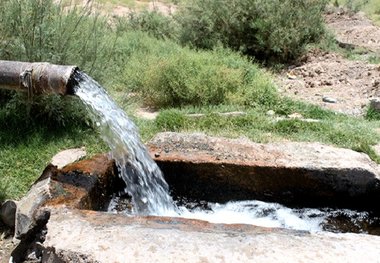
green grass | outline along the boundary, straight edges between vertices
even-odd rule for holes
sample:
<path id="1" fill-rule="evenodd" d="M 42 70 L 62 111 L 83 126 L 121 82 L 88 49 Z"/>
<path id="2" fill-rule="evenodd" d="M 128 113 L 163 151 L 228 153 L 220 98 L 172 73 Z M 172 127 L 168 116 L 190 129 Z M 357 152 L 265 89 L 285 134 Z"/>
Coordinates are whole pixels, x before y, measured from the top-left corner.
<path id="1" fill-rule="evenodd" d="M 161 111 L 159 115 L 155 121 L 146 121 L 139 123 L 142 134 L 147 139 L 156 132 L 161 131 L 192 132 L 204 132 L 211 135 L 230 137 L 236 137 L 245 136 L 257 142 L 266 142 L 291 140 L 292 141 L 320 142 L 345 148 L 361 151 L 369 154 L 371 158 L 378 162 L 380 161 L 379 157 L 374 153 L 370 146 L 377 144 L 380 140 L 380 134 L 374 130 L 380 127 L 380 121 L 371 121 L 360 118 L 350 117 L 319 109 L 319 108 L 305 104 L 289 105 L 292 107 L 284 107 L 289 108 L 297 109 L 297 111 L 285 111 L 288 112 L 297 112 L 302 114 L 306 118 L 311 118 L 319 120 L 319 122 L 306 122 L 296 119 L 285 119 L 279 120 L 278 117 L 285 117 L 283 114 L 284 105 L 293 103 L 288 101 L 279 104 L 275 109 L 276 116 L 267 116 L 264 110 L 240 107 L 232 108 L 231 106 L 205 107 L 194 110 L 194 108 L 186 109 L 173 109 Z M 245 111 L 247 115 L 231 117 L 221 116 L 216 113 L 226 111 Z M 202 113 L 206 115 L 200 117 L 187 117 L 188 112 L 193 113 Z"/>
<path id="2" fill-rule="evenodd" d="M 0 129 L 0 187 L 0 200 L 7 198 L 11 198 L 18 199 L 23 195 L 40 175 L 53 156 L 60 151 L 65 149 L 85 146 L 89 156 L 99 152 L 104 152 L 107 148 L 101 143 L 99 143 L 99 139 L 94 131 L 90 129 L 76 128 L 69 128 L 53 132 L 43 127 L 38 128 L 27 129 L 19 133 L 14 130 L 6 130 Z"/>

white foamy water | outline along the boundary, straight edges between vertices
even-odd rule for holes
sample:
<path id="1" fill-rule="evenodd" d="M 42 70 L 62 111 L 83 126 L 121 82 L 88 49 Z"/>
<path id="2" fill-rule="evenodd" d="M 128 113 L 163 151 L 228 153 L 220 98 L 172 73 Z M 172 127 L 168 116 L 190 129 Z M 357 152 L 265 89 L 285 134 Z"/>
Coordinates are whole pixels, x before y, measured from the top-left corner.
<path id="1" fill-rule="evenodd" d="M 115 160 L 118 167 L 121 178 L 126 182 L 126 192 L 132 196 L 132 200 L 134 204 L 134 213 L 145 215 L 159 215 L 174 212 L 176 208 L 168 192 L 169 187 L 165 181 L 160 170 L 149 154 L 147 150 L 141 141 L 136 127 L 123 110 L 121 110 L 101 86 L 90 77 L 80 71 L 74 76 L 78 84 L 75 90 L 75 94 L 79 97 L 86 106 L 92 120 L 94 124 L 98 129 L 103 140 L 107 143 L 111 150 L 111 157 Z"/>
<path id="2" fill-rule="evenodd" d="M 322 231 L 322 224 L 326 217 L 327 214 L 317 209 L 302 209 L 302 211 L 285 207 L 277 203 L 270 203 L 254 200 L 250 201 L 245 201 L 229 202 L 225 204 L 208 203 L 210 210 L 198 209 L 189 210 L 183 207 L 179 207 L 181 217 L 187 218 L 204 220 L 213 223 L 240 224 L 250 224 L 265 227 L 272 227 L 311 231 L 313 232 Z"/>

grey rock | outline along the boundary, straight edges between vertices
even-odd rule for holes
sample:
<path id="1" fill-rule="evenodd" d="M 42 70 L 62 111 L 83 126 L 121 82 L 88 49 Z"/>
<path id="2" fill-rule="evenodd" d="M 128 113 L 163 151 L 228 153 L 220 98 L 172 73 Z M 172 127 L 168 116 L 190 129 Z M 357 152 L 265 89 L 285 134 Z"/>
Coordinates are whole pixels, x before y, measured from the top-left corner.
<path id="1" fill-rule="evenodd" d="M 51 196 L 50 191 L 50 185 L 51 177 L 50 179 L 51 171 L 51 166 L 48 166 L 43 173 L 41 180 L 36 182 L 31 188 L 28 192 L 18 203 L 16 212 L 15 229 L 15 238 L 20 239 L 36 226 L 38 214 L 39 210 Z"/>
<path id="2" fill-rule="evenodd" d="M 322 101 L 328 103 L 337 103 L 337 99 L 331 97 L 323 96 Z"/>
<path id="3" fill-rule="evenodd" d="M 370 103 L 370 108 L 371 108 L 376 111 L 380 112 L 380 98 L 375 98 L 371 100 Z"/>
<path id="4" fill-rule="evenodd" d="M 1 205 L 0 214 L 0 218 L 2 222 L 6 225 L 11 228 L 14 228 L 15 226 L 15 216 L 17 207 L 17 203 L 15 201 L 11 200 L 7 200 Z"/>
<path id="5" fill-rule="evenodd" d="M 68 262 L 85 263 L 99 263 L 101 262 L 95 260 L 89 255 L 85 255 L 81 253 L 77 252 L 55 249 L 54 247 L 50 247 L 43 250 L 42 258 L 42 262 L 45 263 L 64 263 Z"/>
<path id="6" fill-rule="evenodd" d="M 70 149 L 64 150 L 58 153 L 52 158 L 51 163 L 56 166 L 57 166 L 58 170 L 69 164 L 77 161 L 85 157 L 86 156 L 86 152 L 84 147 L 80 148 Z"/>
<path id="7" fill-rule="evenodd" d="M 34 218 L 34 222 L 33 226 L 29 228 L 27 232 L 23 234 L 17 245 L 14 249 L 11 254 L 11 258 L 13 263 L 24 262 L 41 262 L 42 250 L 42 246 L 41 244 L 45 239 L 47 231 L 46 230 L 46 225 L 50 217 L 50 209 L 43 208 L 36 211 Z"/>

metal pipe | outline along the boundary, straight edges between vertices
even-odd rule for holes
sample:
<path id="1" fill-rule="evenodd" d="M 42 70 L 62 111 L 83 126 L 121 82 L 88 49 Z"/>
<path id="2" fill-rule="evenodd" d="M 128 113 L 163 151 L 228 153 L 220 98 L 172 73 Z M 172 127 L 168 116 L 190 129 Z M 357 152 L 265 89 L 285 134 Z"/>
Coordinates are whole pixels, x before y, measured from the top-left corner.
<path id="1" fill-rule="evenodd" d="M 53 93 L 63 95 L 73 95 L 74 93 L 73 86 L 74 88 L 75 82 L 73 76 L 78 67 L 74 66 L 67 66 L 55 65 L 47 63 L 34 63 L 0 60 L 0 89 L 9 89 L 23 92 L 27 92 L 30 97 L 34 95 L 47 94 Z"/>

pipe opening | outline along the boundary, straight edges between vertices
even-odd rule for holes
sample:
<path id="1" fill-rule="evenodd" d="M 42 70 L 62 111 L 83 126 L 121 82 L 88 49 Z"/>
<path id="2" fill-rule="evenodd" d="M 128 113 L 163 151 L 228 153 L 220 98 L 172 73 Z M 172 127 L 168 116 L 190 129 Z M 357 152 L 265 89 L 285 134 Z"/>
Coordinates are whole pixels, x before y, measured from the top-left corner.
<path id="1" fill-rule="evenodd" d="M 20 92 L 27 92 L 29 97 L 37 95 L 46 94 L 74 95 L 74 88 L 75 84 L 74 74 L 79 70 L 77 66 L 69 66 L 57 65 L 46 63 L 34 63 L 11 61 L 4 61 L 0 60 L 0 88 L 14 90 Z"/>

